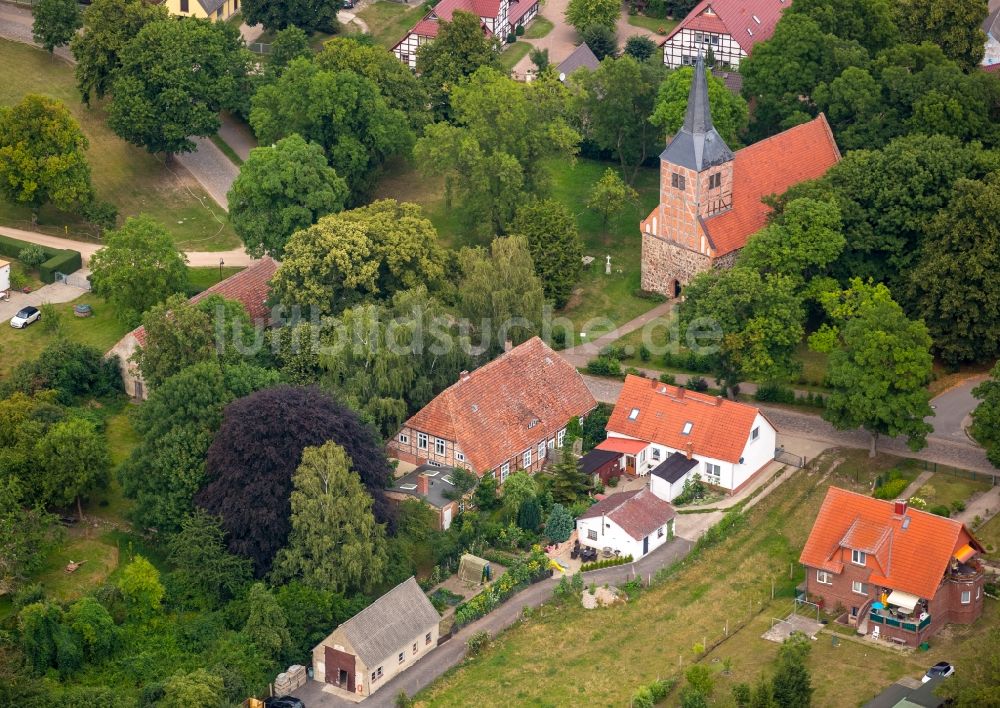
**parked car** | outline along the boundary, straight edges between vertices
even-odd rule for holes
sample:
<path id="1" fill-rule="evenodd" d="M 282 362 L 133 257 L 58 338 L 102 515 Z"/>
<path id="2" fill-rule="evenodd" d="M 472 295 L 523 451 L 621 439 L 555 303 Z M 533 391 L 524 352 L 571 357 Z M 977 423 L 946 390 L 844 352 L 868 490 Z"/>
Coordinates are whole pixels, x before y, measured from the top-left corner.
<path id="1" fill-rule="evenodd" d="M 264 702 L 265 708 L 305 708 L 304 702 L 299 699 L 289 695 L 267 698 Z"/>
<path id="2" fill-rule="evenodd" d="M 10 325 L 15 328 L 21 329 L 35 322 L 41 318 L 41 312 L 36 308 L 32 306 L 27 306 L 18 311 L 10 321 Z"/>
<path id="3" fill-rule="evenodd" d="M 944 678 L 952 676 L 956 670 L 954 668 L 950 663 L 942 661 L 937 663 L 928 669 L 921 680 L 923 684 L 934 678 Z"/>
<path id="4" fill-rule="evenodd" d="M 343 9 L 353 9 L 355 6 L 355 0 L 343 0 L 342 5 Z"/>

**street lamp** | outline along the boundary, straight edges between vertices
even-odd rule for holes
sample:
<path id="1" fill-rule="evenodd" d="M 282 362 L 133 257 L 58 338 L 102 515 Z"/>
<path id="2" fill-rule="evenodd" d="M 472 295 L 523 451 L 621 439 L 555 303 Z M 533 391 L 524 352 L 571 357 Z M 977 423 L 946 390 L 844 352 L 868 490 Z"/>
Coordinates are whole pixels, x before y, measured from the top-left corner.
<path id="1" fill-rule="evenodd" d="M 221 282 L 223 273 L 224 259 L 220 257 L 219 264 L 219 279 Z"/>

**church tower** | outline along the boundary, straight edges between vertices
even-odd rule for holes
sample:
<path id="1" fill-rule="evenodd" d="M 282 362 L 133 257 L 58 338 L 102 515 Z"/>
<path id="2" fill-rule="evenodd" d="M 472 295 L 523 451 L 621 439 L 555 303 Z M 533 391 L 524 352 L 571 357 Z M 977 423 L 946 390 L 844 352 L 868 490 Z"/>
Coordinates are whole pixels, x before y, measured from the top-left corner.
<path id="1" fill-rule="evenodd" d="M 703 58 L 699 56 L 694 70 L 683 127 L 676 133 L 660 156 L 660 204 L 641 225 L 643 242 L 642 288 L 672 297 L 679 295 L 681 286 L 687 284 L 695 275 L 711 266 L 713 247 L 702 225 L 703 220 L 732 208 L 733 165 L 734 155 L 713 126 L 708 94 L 708 87 Z"/>

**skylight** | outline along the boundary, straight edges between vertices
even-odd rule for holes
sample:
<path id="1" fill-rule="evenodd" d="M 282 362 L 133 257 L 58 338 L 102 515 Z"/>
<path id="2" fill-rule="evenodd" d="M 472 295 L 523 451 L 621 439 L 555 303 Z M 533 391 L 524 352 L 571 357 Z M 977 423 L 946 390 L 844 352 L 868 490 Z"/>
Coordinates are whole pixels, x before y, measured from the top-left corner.
<path id="1" fill-rule="evenodd" d="M 632 408 L 628 416 L 629 420 L 636 420 L 640 412 L 640 408 Z"/>
<path id="2" fill-rule="evenodd" d="M 683 427 L 682 434 L 687 435 L 691 433 L 693 426 L 693 422 L 686 422 Z"/>
<path id="3" fill-rule="evenodd" d="M 753 20 L 758 24 L 761 24 L 761 22 L 760 18 L 756 15 L 752 15 Z"/>
<path id="4" fill-rule="evenodd" d="M 439 473 L 440 472 L 436 470 L 434 471 L 428 471 L 424 472 L 424 475 L 428 477 L 436 477 Z"/>
<path id="5" fill-rule="evenodd" d="M 747 33 L 751 36 L 753 36 L 753 33 L 751 29 L 749 28 L 747 28 Z"/>
<path id="6" fill-rule="evenodd" d="M 443 481 L 448 484 L 454 486 L 454 484 L 453 479 L 449 476 L 445 475 L 447 476 L 442 477 L 442 481 Z"/>
<path id="7" fill-rule="evenodd" d="M 400 489 L 407 491 L 413 491 L 417 489 L 417 485 L 416 484 L 406 483 L 408 484 L 404 484 L 400 485 Z"/>

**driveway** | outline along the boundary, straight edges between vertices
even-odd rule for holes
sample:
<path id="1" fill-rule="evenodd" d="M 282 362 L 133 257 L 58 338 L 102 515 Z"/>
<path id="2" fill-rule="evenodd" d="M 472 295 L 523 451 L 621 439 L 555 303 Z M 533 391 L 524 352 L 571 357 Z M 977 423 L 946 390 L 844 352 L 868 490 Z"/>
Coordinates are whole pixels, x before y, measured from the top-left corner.
<path id="1" fill-rule="evenodd" d="M 45 285 L 27 294 L 12 291 L 9 300 L 0 300 L 0 326 L 9 326 L 9 320 L 22 308 L 26 306 L 38 306 L 51 303 L 66 303 L 74 300 L 89 292 L 83 289 L 60 283 Z M 41 326 L 38 322 L 30 327 Z"/>
<path id="2" fill-rule="evenodd" d="M 971 423 L 971 413 L 978 405 L 980 401 L 972 396 L 972 389 L 987 378 L 985 375 L 971 378 L 932 399 L 931 404 L 934 409 L 934 415 L 924 419 L 934 427 L 933 435 L 941 438 L 969 443 L 970 439 L 966 433 L 966 429 Z"/>

